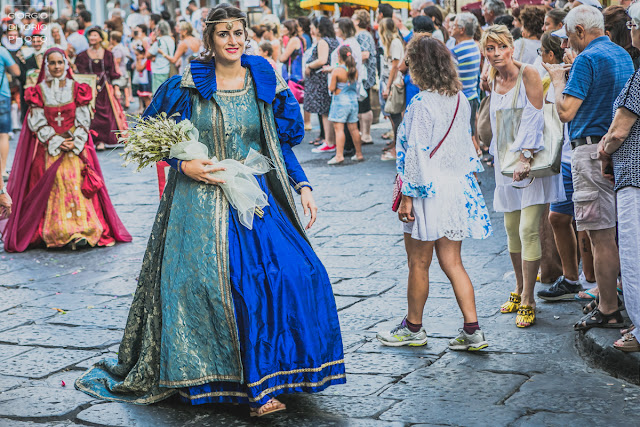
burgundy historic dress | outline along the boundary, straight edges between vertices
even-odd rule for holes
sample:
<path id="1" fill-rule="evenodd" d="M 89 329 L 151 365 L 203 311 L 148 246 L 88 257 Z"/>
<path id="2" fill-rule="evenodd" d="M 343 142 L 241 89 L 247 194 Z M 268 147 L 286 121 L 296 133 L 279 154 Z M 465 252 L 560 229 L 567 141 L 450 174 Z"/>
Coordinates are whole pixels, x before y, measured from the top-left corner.
<path id="1" fill-rule="evenodd" d="M 115 131 L 120 130 L 125 130 L 128 128 L 125 116 L 122 108 L 119 102 L 115 97 L 113 87 L 111 82 L 120 77 L 120 75 L 115 65 L 112 53 L 105 49 L 103 59 L 94 59 L 90 58 L 87 51 L 78 54 L 75 63 L 79 74 L 95 74 L 97 77 L 97 91 L 95 115 L 91 125 L 91 130 L 94 131 L 94 140 L 95 144 L 103 143 L 107 146 L 114 146 L 118 144 Z"/>
<path id="2" fill-rule="evenodd" d="M 104 182 L 89 129 L 92 91 L 88 85 L 75 82 L 69 70 L 62 80 L 63 86 L 49 86 L 45 81 L 45 63 L 41 70 L 37 85 L 25 90 L 25 98 L 29 106 L 16 151 L 8 190 L 14 201 L 13 208 L 6 224 L 0 224 L 0 228 L 6 252 L 22 252 L 31 246 L 44 244 L 48 247 L 62 247 L 78 239 L 84 239 L 89 246 L 109 246 L 117 242 L 128 242 L 132 239 L 114 210 L 105 185 L 95 191 L 96 185 L 89 193 L 84 186 L 89 167 L 100 180 Z M 60 146 L 68 136 L 73 138 L 74 148 L 67 152 L 61 150 Z M 51 48 L 52 50 L 65 54 L 61 49 Z"/>

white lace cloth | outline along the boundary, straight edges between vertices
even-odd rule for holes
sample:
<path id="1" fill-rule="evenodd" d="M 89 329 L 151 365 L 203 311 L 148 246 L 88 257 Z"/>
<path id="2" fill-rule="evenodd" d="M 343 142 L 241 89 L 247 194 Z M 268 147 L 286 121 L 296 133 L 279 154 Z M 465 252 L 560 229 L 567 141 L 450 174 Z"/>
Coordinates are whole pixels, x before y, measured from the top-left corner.
<path id="1" fill-rule="evenodd" d="M 415 221 L 404 224 L 404 232 L 411 234 L 412 238 L 424 241 L 434 241 L 446 236 L 450 240 L 461 240 L 467 237 L 482 239 L 492 234 L 488 211 L 481 192 L 473 173 L 483 171 L 482 165 L 477 157 L 470 133 L 470 106 L 465 96 L 461 94 L 458 113 L 447 137 L 431 159 L 430 154 L 444 136 L 452 121 L 458 97 L 450 97 L 427 91 L 423 91 L 414 97 L 398 130 L 397 148 L 397 170 L 403 181 L 402 193 L 412 197 Z"/>
<path id="2" fill-rule="evenodd" d="M 512 108 L 513 97 L 515 93 L 515 87 L 503 95 L 492 90 L 490 105 L 490 115 L 493 137 L 490 147 L 490 154 L 494 156 L 494 167 L 496 187 L 494 194 L 494 211 L 499 212 L 513 212 L 532 205 L 554 203 L 566 200 L 566 197 L 561 174 L 535 179 L 527 188 L 519 189 L 512 186 L 513 178 L 502 175 L 498 156 L 496 152 L 497 143 L 495 139 L 497 134 L 496 119 L 496 111 L 502 109 L 508 109 Z M 527 97 L 524 81 L 522 81 L 515 108 L 524 108 L 520 125 L 516 139 L 512 145 L 511 151 L 518 151 L 524 149 L 531 149 L 537 152 L 544 148 L 543 132 L 544 128 L 544 114 L 542 109 L 538 110 L 530 103 Z"/>
<path id="3" fill-rule="evenodd" d="M 60 147 L 65 138 L 60 135 L 56 135 L 54 128 L 50 126 L 45 116 L 44 109 L 39 107 L 32 107 L 28 119 L 28 125 L 31 131 L 36 132 L 38 140 L 48 146 L 48 151 L 51 156 L 57 156 L 61 152 Z M 76 107 L 75 128 L 69 133 L 73 136 L 74 142 L 73 154 L 79 155 L 83 150 L 88 138 L 87 128 L 90 129 L 91 117 L 90 105 L 85 105 Z M 44 82 L 40 83 L 42 90 L 45 104 L 53 107 L 66 104 L 73 100 L 73 80 L 66 79 L 64 87 L 57 90 L 51 88 Z"/>

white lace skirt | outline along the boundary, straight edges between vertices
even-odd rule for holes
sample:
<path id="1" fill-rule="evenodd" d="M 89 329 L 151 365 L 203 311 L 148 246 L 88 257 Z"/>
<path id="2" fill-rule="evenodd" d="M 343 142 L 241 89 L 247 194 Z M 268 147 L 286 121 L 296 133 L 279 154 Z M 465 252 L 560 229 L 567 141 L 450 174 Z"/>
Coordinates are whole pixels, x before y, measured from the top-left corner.
<path id="1" fill-rule="evenodd" d="M 403 232 L 410 234 L 413 239 L 424 241 L 435 241 L 445 236 L 450 240 L 460 241 L 468 237 L 476 239 L 484 239 L 493 234 L 487 207 L 475 176 L 472 173 L 462 178 L 441 177 L 434 181 L 435 196 L 424 198 L 413 198 L 413 213 L 416 220 L 403 224 Z"/>

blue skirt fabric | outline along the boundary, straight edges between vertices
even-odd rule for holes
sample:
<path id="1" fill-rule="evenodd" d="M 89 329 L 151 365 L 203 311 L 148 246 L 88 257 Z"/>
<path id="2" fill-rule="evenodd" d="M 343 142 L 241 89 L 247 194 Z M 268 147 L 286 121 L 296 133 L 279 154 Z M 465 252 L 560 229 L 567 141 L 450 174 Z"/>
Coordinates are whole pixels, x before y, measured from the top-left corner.
<path id="1" fill-rule="evenodd" d="M 255 407 L 263 405 L 271 398 L 283 393 L 306 392 L 319 392 L 331 385 L 345 383 L 344 357 L 336 306 L 327 272 L 312 248 L 296 229 L 270 193 L 263 175 L 258 180 L 269 201 L 269 206 L 265 207 L 263 218 L 255 217 L 253 229 L 249 230 L 240 223 L 236 211 L 231 208 L 229 222 L 229 252 L 230 276 L 245 379 L 243 384 L 228 382 L 214 382 L 180 389 L 181 400 L 195 405 L 214 402 L 247 403 Z"/>

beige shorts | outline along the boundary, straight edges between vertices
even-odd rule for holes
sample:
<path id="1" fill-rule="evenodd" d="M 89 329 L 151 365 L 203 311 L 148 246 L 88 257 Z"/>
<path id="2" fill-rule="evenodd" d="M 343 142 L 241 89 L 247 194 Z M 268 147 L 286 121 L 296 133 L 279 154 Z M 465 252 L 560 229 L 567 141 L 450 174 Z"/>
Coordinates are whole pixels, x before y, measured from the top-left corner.
<path id="1" fill-rule="evenodd" d="M 601 169 L 601 161 L 597 158 L 597 144 L 579 146 L 573 150 L 572 160 L 573 196 L 576 223 L 578 231 L 589 230 L 599 230 L 611 228 L 616 226 L 616 207 L 615 194 L 613 190 L 613 184 L 602 176 Z"/>

